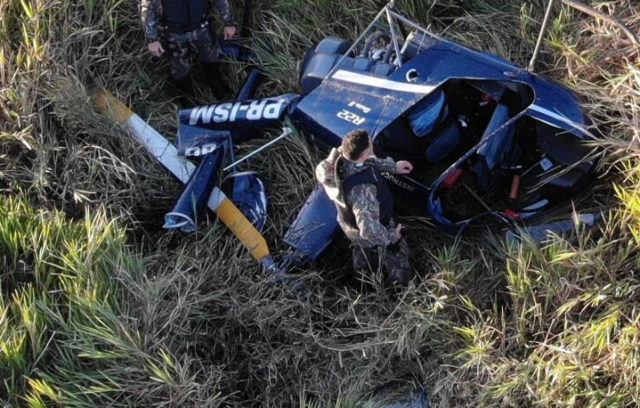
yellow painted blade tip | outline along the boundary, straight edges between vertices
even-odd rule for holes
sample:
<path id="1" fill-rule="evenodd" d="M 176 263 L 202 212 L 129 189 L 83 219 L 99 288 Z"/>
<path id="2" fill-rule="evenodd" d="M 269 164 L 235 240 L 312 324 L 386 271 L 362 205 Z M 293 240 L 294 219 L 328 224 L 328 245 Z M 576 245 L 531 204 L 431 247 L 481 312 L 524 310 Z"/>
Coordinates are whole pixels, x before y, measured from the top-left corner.
<path id="1" fill-rule="evenodd" d="M 134 112 L 121 102 L 117 98 L 107 91 L 103 89 L 98 89 L 95 93 L 95 100 L 97 105 L 113 119 L 121 123 L 126 123 L 130 117 L 134 115 Z"/>

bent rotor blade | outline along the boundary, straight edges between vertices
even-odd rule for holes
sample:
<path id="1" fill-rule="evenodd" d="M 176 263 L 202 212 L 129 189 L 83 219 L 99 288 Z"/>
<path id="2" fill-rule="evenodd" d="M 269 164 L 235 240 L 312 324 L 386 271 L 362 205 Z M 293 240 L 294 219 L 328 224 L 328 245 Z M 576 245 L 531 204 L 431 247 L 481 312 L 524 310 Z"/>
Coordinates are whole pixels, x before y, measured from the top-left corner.
<path id="1" fill-rule="evenodd" d="M 183 183 L 187 182 L 196 168 L 194 164 L 179 157 L 177 150 L 168 140 L 156 131 L 141 118 L 107 91 L 101 90 L 96 93 L 96 102 L 101 109 L 114 120 L 128 127 L 136 140 L 145 147 L 148 152 L 161 164 Z M 218 187 L 215 186 L 207 204 L 209 208 L 215 212 L 220 220 L 228 227 L 251 253 L 253 257 L 267 267 L 273 266 L 268 246 L 265 239 Z"/>

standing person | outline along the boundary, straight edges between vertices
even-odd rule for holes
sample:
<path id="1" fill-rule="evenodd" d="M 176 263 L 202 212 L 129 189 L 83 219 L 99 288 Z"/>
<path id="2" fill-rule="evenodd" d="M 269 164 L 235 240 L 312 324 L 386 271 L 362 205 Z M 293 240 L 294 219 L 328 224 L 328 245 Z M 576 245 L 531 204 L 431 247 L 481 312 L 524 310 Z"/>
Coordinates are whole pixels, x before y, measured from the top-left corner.
<path id="1" fill-rule="evenodd" d="M 210 86 L 220 80 L 217 66 L 219 53 L 219 47 L 216 41 L 212 38 L 208 20 L 210 12 L 210 0 L 141 0 L 141 13 L 147 40 L 149 52 L 155 57 L 161 57 L 165 52 L 160 36 L 159 28 L 163 27 L 166 33 L 166 44 L 168 48 L 171 65 L 170 69 L 173 82 L 182 93 L 193 98 L 194 92 L 190 74 L 190 58 L 193 49 L 197 50 L 198 55 L 208 82 Z M 215 0 L 218 9 L 222 16 L 225 25 L 223 32 L 225 40 L 229 40 L 235 35 L 236 31 L 229 0 Z M 163 10 L 160 13 L 160 4 Z"/>
<path id="2" fill-rule="evenodd" d="M 354 243 L 353 256 L 354 269 L 358 271 L 365 269 L 377 270 L 382 262 L 382 269 L 388 281 L 402 285 L 407 285 L 413 276 L 409 261 L 409 249 L 401 234 L 401 224 L 396 224 L 392 216 L 393 210 L 393 196 L 380 172 L 388 172 L 398 174 L 408 174 L 414 168 L 408 160 L 395 162 L 392 158 L 380 159 L 374 155 L 372 142 L 368 133 L 362 129 L 356 129 L 346 135 L 339 149 L 333 149 L 327 158 L 316 167 L 316 176 L 338 209 L 338 221 L 344 233 Z"/>

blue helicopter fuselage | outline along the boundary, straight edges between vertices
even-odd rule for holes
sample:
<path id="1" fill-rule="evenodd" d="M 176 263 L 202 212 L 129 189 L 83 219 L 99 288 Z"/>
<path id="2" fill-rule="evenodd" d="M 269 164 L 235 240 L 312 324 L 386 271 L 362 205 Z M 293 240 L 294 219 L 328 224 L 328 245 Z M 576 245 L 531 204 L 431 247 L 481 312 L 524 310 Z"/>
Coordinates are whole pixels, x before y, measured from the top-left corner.
<path id="1" fill-rule="evenodd" d="M 348 132 L 361 127 L 371 133 L 377 155 L 389 155 L 397 160 L 408 157 L 393 154 L 404 146 L 411 146 L 416 137 L 407 126 L 398 126 L 417 106 L 440 92 L 449 84 L 459 81 L 472 83 L 491 99 L 500 100 L 500 89 L 511 88 L 522 94 L 527 103 L 520 108 L 512 122 L 524 117 L 571 135 L 577 140 L 593 136 L 587 129 L 589 122 L 575 96 L 572 92 L 560 85 L 529 72 L 497 56 L 474 50 L 456 43 L 440 39 L 437 43 L 413 56 L 400 66 L 391 70 L 380 69 L 380 64 L 362 57 L 334 57 L 330 70 L 318 85 L 298 101 L 290 112 L 292 118 L 316 144 L 337 147 Z M 511 124 L 511 135 L 502 136 L 498 130 L 482 140 L 449 164 L 438 176 L 426 183 L 416 179 L 412 174 L 405 176 L 389 174 L 385 175 L 396 198 L 398 209 L 405 214 L 429 216 L 441 229 L 456 232 L 463 223 L 450 218 L 443 209 L 440 188 L 455 171 L 468 163 L 470 158 L 488 154 L 482 149 L 500 152 L 501 146 L 489 148 L 483 145 L 504 143 L 510 150 L 514 124 Z M 338 229 L 335 221 L 336 211 L 321 189 L 317 189 L 307 202 L 285 238 L 290 245 L 314 259 L 321 253 Z M 523 219 L 533 218 L 537 213 L 533 210 L 519 215 Z M 306 228 L 303 235 L 297 231 L 306 225 L 316 225 L 313 229 Z M 550 201 L 542 198 L 536 205 L 543 207 Z M 414 155 L 415 160 L 426 162 L 424 155 Z M 378 139 L 384 139 L 388 149 L 383 148 Z M 487 184 L 492 182 L 487 175 Z"/>

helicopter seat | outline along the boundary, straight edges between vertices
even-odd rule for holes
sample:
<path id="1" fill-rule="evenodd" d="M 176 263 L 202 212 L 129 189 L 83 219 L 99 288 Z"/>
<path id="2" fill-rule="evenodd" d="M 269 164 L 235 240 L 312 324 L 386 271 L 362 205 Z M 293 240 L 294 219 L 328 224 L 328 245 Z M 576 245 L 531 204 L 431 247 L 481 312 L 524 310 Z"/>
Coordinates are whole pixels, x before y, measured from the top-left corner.
<path id="1" fill-rule="evenodd" d="M 394 72 L 395 68 L 391 64 L 380 62 L 375 63 L 370 69 L 371 72 L 377 76 L 387 77 L 392 73 Z"/>
<path id="2" fill-rule="evenodd" d="M 508 106 L 502 103 L 498 103 L 481 139 L 477 154 L 477 160 L 471 168 L 476 175 L 482 191 L 487 191 L 494 182 L 493 170 L 500 166 L 505 160 L 507 156 L 514 156 L 513 154 L 508 155 L 514 144 L 513 138 L 515 128 L 514 124 L 509 122 L 511 118 Z"/>
<path id="3" fill-rule="evenodd" d="M 424 155 L 429 163 L 434 163 L 446 158 L 458 147 L 462 139 L 460 131 L 457 124 L 451 114 L 445 98 L 445 93 L 441 91 L 437 91 L 425 97 L 425 98 L 418 103 L 414 109 L 408 116 L 408 120 L 414 135 L 418 138 L 423 138 L 428 141 L 428 145 L 424 153 Z"/>

